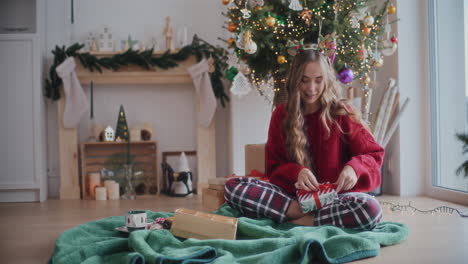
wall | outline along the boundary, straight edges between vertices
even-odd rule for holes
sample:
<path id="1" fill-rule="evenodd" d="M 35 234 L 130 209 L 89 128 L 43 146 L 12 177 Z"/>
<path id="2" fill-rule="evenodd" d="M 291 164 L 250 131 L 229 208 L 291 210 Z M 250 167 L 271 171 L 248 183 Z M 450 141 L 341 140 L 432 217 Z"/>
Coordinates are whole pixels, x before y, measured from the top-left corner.
<path id="1" fill-rule="evenodd" d="M 394 171 L 395 181 L 389 192 L 404 196 L 422 195 L 425 177 L 430 177 L 430 133 L 429 126 L 430 122 L 429 99 L 428 67 L 427 22 L 427 2 L 423 0 L 415 0 L 413 1 L 397 1 L 397 13 L 399 18 L 398 33 L 399 42 L 405 45 L 399 45 L 398 58 L 398 76 L 401 92 L 411 100 L 405 113 L 401 119 L 399 133 L 396 138 L 400 150 L 395 152 L 395 158 L 390 170 Z"/>

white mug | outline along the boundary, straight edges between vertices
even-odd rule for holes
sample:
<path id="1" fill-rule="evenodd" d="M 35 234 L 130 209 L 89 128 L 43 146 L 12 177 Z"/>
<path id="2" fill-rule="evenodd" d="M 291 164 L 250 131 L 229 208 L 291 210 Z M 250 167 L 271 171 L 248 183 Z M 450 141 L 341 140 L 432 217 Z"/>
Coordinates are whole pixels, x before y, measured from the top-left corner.
<path id="1" fill-rule="evenodd" d="M 146 227 L 147 223 L 147 216 L 146 212 L 141 210 L 142 211 L 128 211 L 125 216 L 126 226 L 128 230 L 128 231 L 132 231 L 136 230 L 143 229 Z"/>

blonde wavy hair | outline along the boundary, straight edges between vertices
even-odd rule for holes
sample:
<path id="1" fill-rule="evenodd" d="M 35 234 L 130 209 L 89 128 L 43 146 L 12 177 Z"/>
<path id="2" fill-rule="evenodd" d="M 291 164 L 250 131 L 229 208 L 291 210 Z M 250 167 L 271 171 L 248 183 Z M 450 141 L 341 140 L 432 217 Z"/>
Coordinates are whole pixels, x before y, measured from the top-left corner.
<path id="1" fill-rule="evenodd" d="M 324 88 L 319 98 L 321 115 L 320 113 L 320 119 L 327 132 L 327 136 L 330 136 L 331 126 L 336 126 L 339 131 L 343 134 L 343 131 L 336 120 L 337 115 L 347 115 L 352 116 L 353 120 L 364 124 L 358 112 L 353 110 L 351 104 L 346 104 L 346 100 L 341 99 L 341 88 L 336 79 L 336 74 L 327 57 L 318 51 L 312 50 L 305 50 L 295 56 L 290 67 L 286 83 L 287 94 L 286 109 L 287 116 L 284 122 L 284 126 L 286 138 L 286 146 L 289 157 L 295 162 L 303 166 L 313 169 L 313 157 L 311 157 L 309 150 L 309 143 L 306 135 L 307 127 L 304 121 L 304 116 L 305 106 L 301 99 L 300 94 L 299 87 L 305 68 L 309 63 L 318 62 L 321 69 L 324 82 Z"/>

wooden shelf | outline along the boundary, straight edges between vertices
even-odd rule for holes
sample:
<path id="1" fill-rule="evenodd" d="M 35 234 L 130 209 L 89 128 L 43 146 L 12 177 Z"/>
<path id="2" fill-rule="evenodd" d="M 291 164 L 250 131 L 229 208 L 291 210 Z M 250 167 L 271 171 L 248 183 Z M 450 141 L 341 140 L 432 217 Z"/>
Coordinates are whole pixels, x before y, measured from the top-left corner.
<path id="1" fill-rule="evenodd" d="M 108 57 L 124 53 L 123 51 L 95 51 L 93 52 L 87 52 L 90 54 L 97 57 Z M 164 54 L 167 50 L 154 50 L 152 54 L 155 55 L 160 55 Z M 174 54 L 179 52 L 181 50 L 179 49 L 174 49 L 170 51 L 170 54 Z"/>
<path id="2" fill-rule="evenodd" d="M 77 60 L 76 63 L 76 71 L 78 78 L 82 84 L 88 85 L 92 80 L 94 84 L 192 84 L 193 82 L 187 71 L 187 68 L 195 64 L 197 60 L 193 55 L 186 60 L 179 63 L 178 67 L 166 70 L 156 68 L 149 70 L 147 70 L 135 65 L 126 66 L 117 71 L 103 69 L 102 73 L 97 71 L 91 72 L 83 67 Z"/>
<path id="3" fill-rule="evenodd" d="M 93 172 L 101 172 L 101 169 L 106 167 L 109 160 L 113 155 L 120 153 L 124 155 L 127 153 L 127 142 L 88 142 L 80 144 L 81 169 L 80 186 L 82 199 L 93 199 L 90 195 L 88 175 Z M 159 195 L 160 189 L 158 170 L 157 153 L 157 143 L 154 141 L 139 141 L 130 143 L 131 154 L 133 159 L 137 164 L 136 168 L 144 172 L 145 180 L 141 181 L 147 184 L 145 194 L 147 195 L 150 186 L 155 186 L 157 189 L 157 195 Z M 137 187 L 135 183 L 133 187 Z"/>

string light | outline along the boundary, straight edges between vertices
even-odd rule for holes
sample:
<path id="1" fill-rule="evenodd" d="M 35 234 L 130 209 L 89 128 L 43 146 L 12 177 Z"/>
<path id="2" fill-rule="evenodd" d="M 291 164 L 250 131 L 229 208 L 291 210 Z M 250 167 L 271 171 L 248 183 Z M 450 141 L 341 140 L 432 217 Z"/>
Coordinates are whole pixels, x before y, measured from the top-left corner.
<path id="1" fill-rule="evenodd" d="M 407 205 L 401 205 L 398 203 L 396 204 L 391 202 L 381 201 L 380 202 L 381 206 L 386 206 L 390 207 L 390 210 L 393 211 L 405 212 L 408 211 L 415 213 L 430 214 L 445 214 L 452 215 L 456 213 L 457 214 L 461 217 L 468 217 L 468 213 L 464 213 L 457 209 L 452 207 L 446 206 L 441 206 L 428 210 L 422 210 L 415 207 L 411 205 L 411 201 L 410 203 L 409 201 Z"/>

